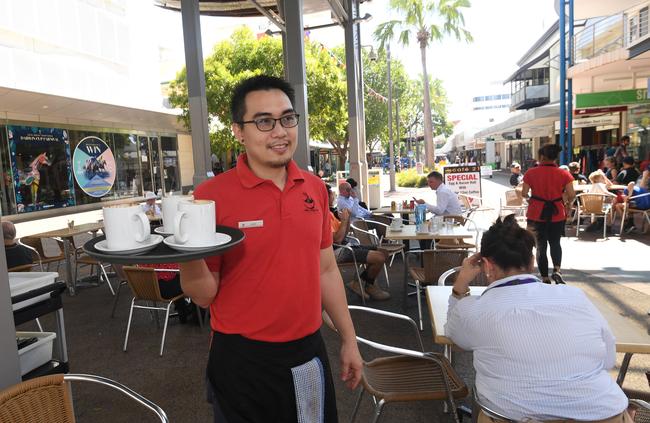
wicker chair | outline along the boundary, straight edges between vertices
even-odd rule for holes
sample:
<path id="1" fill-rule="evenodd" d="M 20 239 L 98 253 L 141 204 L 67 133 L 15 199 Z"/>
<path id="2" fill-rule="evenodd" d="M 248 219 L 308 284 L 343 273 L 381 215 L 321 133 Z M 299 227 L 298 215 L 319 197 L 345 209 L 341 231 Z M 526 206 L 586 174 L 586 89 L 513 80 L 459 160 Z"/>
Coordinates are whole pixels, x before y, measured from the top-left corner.
<path id="1" fill-rule="evenodd" d="M 577 211 L 576 214 L 576 237 L 579 237 L 580 221 L 581 217 L 588 215 L 592 218 L 603 218 L 603 238 L 607 238 L 606 232 L 607 226 L 607 219 L 612 217 L 612 202 L 615 197 L 613 194 L 591 193 L 583 193 L 576 196 Z"/>
<path id="2" fill-rule="evenodd" d="M 354 235 L 359 241 L 361 245 L 366 246 L 375 247 L 386 252 L 391 259 L 391 264 L 395 255 L 400 254 L 404 258 L 404 245 L 400 243 L 386 242 L 382 242 L 378 235 L 371 232 L 366 221 L 361 220 L 357 220 L 350 225 L 351 228 Z M 384 264 L 384 270 L 387 286 L 390 285 L 387 268 Z M 374 222 L 375 226 L 381 223 Z"/>
<path id="3" fill-rule="evenodd" d="M 513 189 L 505 192 L 505 198 L 500 199 L 500 203 L 499 216 L 505 216 L 510 214 L 514 214 L 517 216 L 525 216 L 528 207 L 521 195 L 521 191 Z"/>
<path id="4" fill-rule="evenodd" d="M 628 410 L 633 412 L 633 421 L 636 423 L 650 423 L 650 404 L 646 401 L 635 399 L 629 399 L 629 405 Z"/>
<path id="5" fill-rule="evenodd" d="M 71 392 L 71 382 L 90 382 L 99 384 L 121 392 L 136 402 L 152 411 L 161 422 L 165 423 L 169 421 L 164 411 L 154 403 L 127 387 L 117 382 L 103 377 L 83 374 L 56 374 L 28 380 L 0 391 L 0 423 L 39 423 L 44 422 L 75 423 L 73 400 Z"/>
<path id="6" fill-rule="evenodd" d="M 173 302 L 183 297 L 183 293 L 172 298 L 162 298 L 155 269 L 151 268 L 142 268 L 130 266 L 123 266 L 123 271 L 129 286 L 134 296 L 132 300 L 129 315 L 123 349 L 124 352 L 127 349 L 128 341 L 134 308 L 152 310 L 163 310 L 166 312 L 160 349 L 160 355 L 162 357 L 167 327 L 170 315 L 170 309 Z M 142 304 L 136 304 L 136 302 L 154 303 L 152 305 Z M 162 303 L 166 306 L 157 306 L 156 303 Z"/>
<path id="7" fill-rule="evenodd" d="M 416 266 L 411 266 L 411 260 L 407 259 L 408 272 L 415 282 L 420 330 L 423 330 L 423 324 L 421 298 L 421 292 L 424 286 L 437 284 L 440 277 L 444 272 L 450 269 L 461 265 L 463 260 L 469 255 L 467 249 L 446 249 L 444 250 L 417 250 L 409 252 L 407 258 L 414 256 L 419 258 L 421 254 L 421 260 L 417 260 L 418 264 L 422 262 L 422 267 Z"/>
<path id="8" fill-rule="evenodd" d="M 494 208 L 483 205 L 483 199 L 479 197 L 476 197 L 465 194 L 458 194 L 458 198 L 462 206 L 463 210 L 463 216 L 469 218 L 473 213 L 477 212 L 481 212 L 490 211 Z"/>
<path id="9" fill-rule="evenodd" d="M 438 280 L 438 285 L 441 286 L 449 285 L 453 285 L 454 282 L 461 268 L 462 267 L 458 266 L 448 270 L 441 274 Z M 470 282 L 470 286 L 488 286 L 489 284 L 484 273 L 482 271 L 474 280 Z"/>
<path id="10" fill-rule="evenodd" d="M 26 236 L 28 237 L 19 238 L 18 243 L 35 251 L 39 258 L 41 264 L 47 267 L 43 270 L 48 270 L 51 263 L 56 263 L 57 267 L 56 270 L 58 273 L 61 262 L 65 261 L 65 255 L 63 251 L 62 243 L 63 241 L 57 238 L 51 238 L 51 240 L 58 249 L 58 254 L 51 256 L 47 256 L 43 244 L 43 239 Z"/>
<path id="11" fill-rule="evenodd" d="M 378 421 L 384 406 L 388 403 L 397 402 L 409 402 L 435 400 L 441 400 L 446 402 L 452 410 L 456 410 L 456 400 L 464 398 L 468 395 L 468 390 L 449 362 L 442 354 L 433 352 L 424 352 L 423 345 L 415 322 L 408 316 L 371 308 L 356 306 L 349 306 L 350 310 L 397 319 L 410 323 L 418 340 L 421 351 L 417 351 L 383 344 L 357 336 L 357 341 L 376 350 L 395 355 L 384 357 L 380 357 L 368 362 L 364 361 L 362 373 L 361 386 L 350 421 L 351 423 L 355 420 L 364 392 L 371 393 L 375 404 L 373 423 Z M 323 320 L 332 330 L 337 331 L 327 313 L 323 311 Z M 459 418 L 457 413 L 452 412 L 453 420 L 458 423 Z"/>
<path id="12" fill-rule="evenodd" d="M 629 204 L 638 198 L 650 196 L 650 193 L 643 193 L 633 196 L 628 196 L 624 204 L 623 212 L 621 220 L 621 227 L 620 232 L 622 236 L 623 232 L 623 227 L 626 219 L 627 213 L 632 215 L 637 214 L 642 214 L 644 221 L 643 223 L 645 226 L 646 222 L 649 228 L 650 226 L 650 210 L 646 209 L 639 209 Z"/>
<path id="13" fill-rule="evenodd" d="M 342 244 L 333 244 L 335 249 L 341 248 L 349 250 L 352 257 L 352 261 L 348 262 L 339 262 L 337 259 L 337 265 L 339 268 L 339 270 L 346 267 L 353 267 L 355 272 L 355 280 L 359 285 L 360 291 L 362 294 L 361 298 L 364 305 L 365 305 L 365 298 L 366 294 L 364 288 L 364 284 L 361 278 L 359 270 L 363 264 L 357 263 L 355 255 L 353 250 L 350 246 Z"/>

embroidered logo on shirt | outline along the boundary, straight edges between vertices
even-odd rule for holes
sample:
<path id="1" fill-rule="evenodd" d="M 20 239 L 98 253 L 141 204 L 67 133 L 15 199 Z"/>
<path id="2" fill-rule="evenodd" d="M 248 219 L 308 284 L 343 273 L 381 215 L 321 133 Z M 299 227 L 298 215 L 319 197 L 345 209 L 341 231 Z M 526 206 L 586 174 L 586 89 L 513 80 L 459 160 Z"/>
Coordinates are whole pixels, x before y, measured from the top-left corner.
<path id="1" fill-rule="evenodd" d="M 304 200 L 305 211 L 317 211 L 319 210 L 315 207 L 316 205 L 313 199 L 305 192 L 303 192 Z"/>

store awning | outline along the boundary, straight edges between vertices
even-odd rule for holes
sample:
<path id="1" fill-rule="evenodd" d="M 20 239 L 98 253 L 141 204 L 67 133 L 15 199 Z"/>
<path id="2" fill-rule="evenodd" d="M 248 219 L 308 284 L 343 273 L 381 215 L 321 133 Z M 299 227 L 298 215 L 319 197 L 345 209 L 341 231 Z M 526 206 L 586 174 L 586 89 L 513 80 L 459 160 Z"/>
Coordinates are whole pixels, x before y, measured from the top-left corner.
<path id="1" fill-rule="evenodd" d="M 555 103 L 528 110 L 524 110 L 517 112 L 503 122 L 497 124 L 482 130 L 474 134 L 474 138 L 483 138 L 501 134 L 505 132 L 510 132 L 522 128 L 531 128 L 541 126 L 552 125 L 554 121 L 559 119 L 559 104 Z"/>
<path id="2" fill-rule="evenodd" d="M 52 124 L 86 126 L 174 133 L 181 132 L 189 133 L 178 119 L 179 112 L 164 109 L 158 110 L 146 110 L 84 100 L 34 92 L 4 87 L 0 87 L 0 120 L 12 120 L 34 122 L 45 122 Z"/>

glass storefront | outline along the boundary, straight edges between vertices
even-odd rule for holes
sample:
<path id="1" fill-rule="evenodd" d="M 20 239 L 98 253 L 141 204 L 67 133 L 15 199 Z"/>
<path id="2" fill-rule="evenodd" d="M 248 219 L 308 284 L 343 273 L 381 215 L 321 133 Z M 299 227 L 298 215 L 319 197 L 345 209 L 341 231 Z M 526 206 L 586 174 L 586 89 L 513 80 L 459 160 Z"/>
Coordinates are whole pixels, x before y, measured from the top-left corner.
<path id="1" fill-rule="evenodd" d="M 176 135 L 141 134 L 129 131 L 101 130 L 31 126 L 15 123 L 0 127 L 0 168 L 4 181 L 0 195 L 1 215 L 7 215 L 81 205 L 132 197 L 142 196 L 145 191 L 177 191 L 181 190 L 178 154 L 178 144 Z"/>
<path id="2" fill-rule="evenodd" d="M 628 111 L 628 128 L 627 133 L 630 137 L 630 144 L 627 151 L 636 159 L 640 161 L 648 160 L 650 152 L 650 105 L 644 104 L 646 105 L 629 106 Z"/>

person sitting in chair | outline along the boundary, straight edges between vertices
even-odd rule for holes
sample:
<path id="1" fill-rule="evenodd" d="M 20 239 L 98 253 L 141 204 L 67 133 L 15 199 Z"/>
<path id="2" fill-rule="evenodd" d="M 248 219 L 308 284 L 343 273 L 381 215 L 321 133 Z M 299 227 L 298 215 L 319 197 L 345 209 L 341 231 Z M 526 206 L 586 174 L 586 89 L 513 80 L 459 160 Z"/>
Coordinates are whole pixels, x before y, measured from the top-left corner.
<path id="1" fill-rule="evenodd" d="M 390 294 L 378 287 L 375 282 L 376 278 L 381 271 L 386 262 L 388 255 L 383 251 L 371 247 L 356 245 L 350 245 L 352 251 L 346 248 L 334 246 L 334 251 L 337 263 L 352 263 L 355 259 L 358 264 L 366 264 L 367 267 L 360 276 L 364 285 L 364 299 L 382 300 L 386 300 L 390 299 Z M 347 243 L 346 236 L 349 231 L 351 219 L 350 209 L 342 209 L 335 214 L 336 210 L 333 208 L 336 202 L 336 195 L 330 186 L 326 184 L 329 198 L 331 226 L 333 237 L 333 243 L 341 245 Z M 357 281 L 353 280 L 345 285 L 357 295 L 363 296 Z"/>
<path id="2" fill-rule="evenodd" d="M 15 267 L 33 263 L 33 254 L 31 250 L 24 246 L 17 243 L 16 240 L 16 229 L 14 224 L 9 221 L 3 221 L 2 226 L 7 266 L 8 270 Z"/>
<path id="3" fill-rule="evenodd" d="M 473 351 L 478 401 L 488 408 L 511 420 L 568 421 L 632 422 L 627 412 L 628 398 L 608 373 L 616 363 L 615 339 L 605 319 L 580 288 L 566 285 L 547 285 L 533 275 L 535 236 L 518 225 L 513 214 L 496 223 L 483 235 L 480 252 L 464 260 L 454 284 L 450 298 L 445 334 L 462 350 Z M 471 295 L 469 284 L 482 271 L 490 284 L 481 295 Z M 480 412 L 478 423 L 501 423 Z"/>

